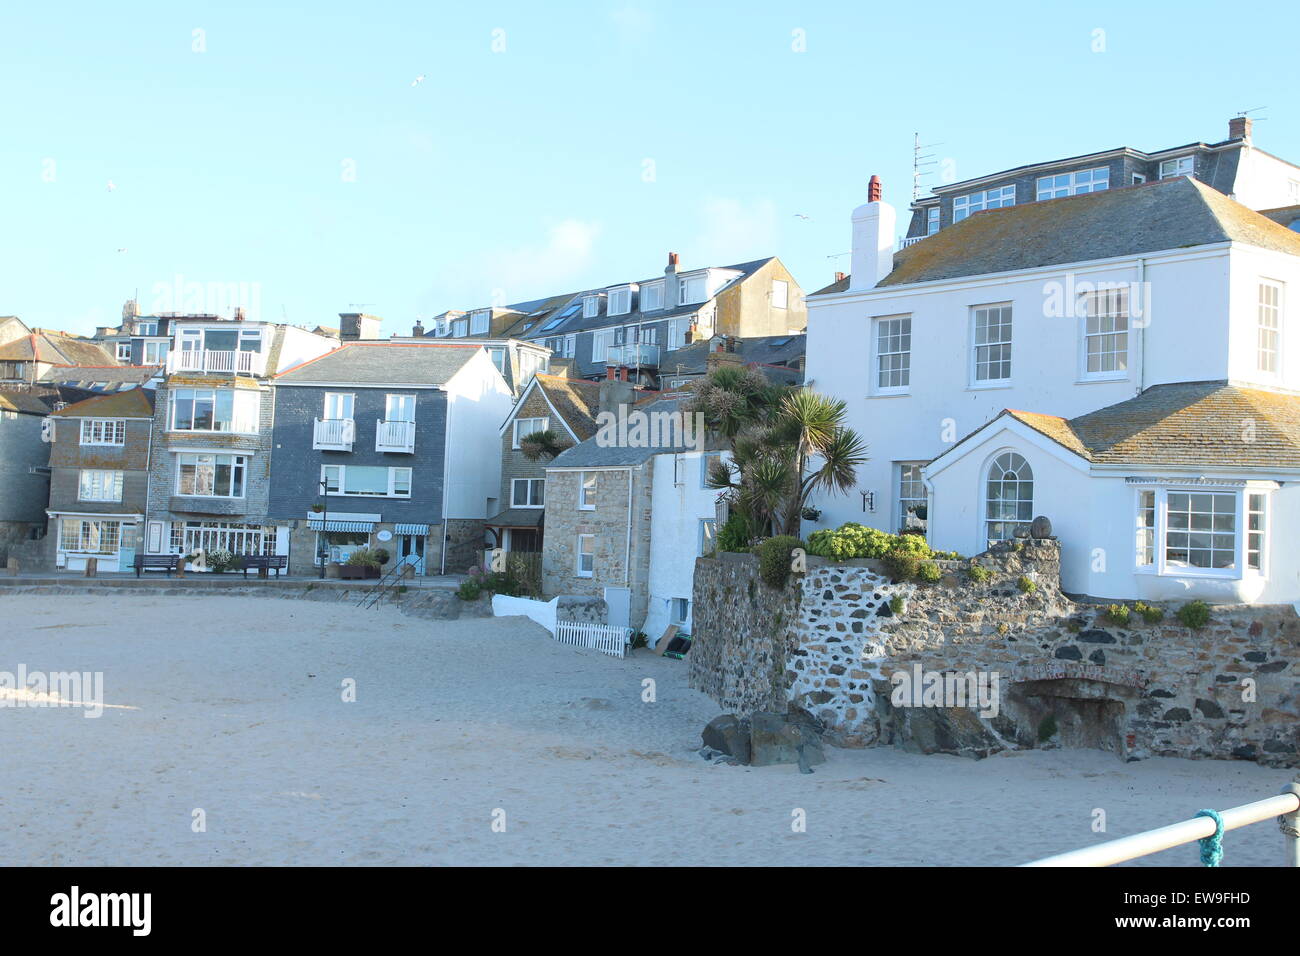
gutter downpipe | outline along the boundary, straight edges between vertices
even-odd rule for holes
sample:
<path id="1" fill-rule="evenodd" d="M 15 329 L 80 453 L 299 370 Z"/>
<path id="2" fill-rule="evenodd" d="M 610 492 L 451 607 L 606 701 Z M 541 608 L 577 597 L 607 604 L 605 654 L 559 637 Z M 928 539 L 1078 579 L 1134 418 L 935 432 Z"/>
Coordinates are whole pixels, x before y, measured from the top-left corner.
<path id="1" fill-rule="evenodd" d="M 1145 257 L 1138 257 L 1137 262 L 1137 279 L 1139 293 L 1145 301 L 1147 312 L 1143 317 L 1143 323 L 1140 327 L 1139 343 L 1138 382 L 1137 394 L 1141 395 L 1145 388 L 1146 354 L 1146 331 L 1151 321 L 1151 299 L 1146 294 L 1146 283 L 1145 276 L 1146 262 Z"/>
<path id="2" fill-rule="evenodd" d="M 628 496 L 626 544 L 624 586 L 630 588 L 630 560 L 632 525 L 633 497 L 633 468 L 628 467 Z M 653 458 L 650 464 L 653 468 Z"/>

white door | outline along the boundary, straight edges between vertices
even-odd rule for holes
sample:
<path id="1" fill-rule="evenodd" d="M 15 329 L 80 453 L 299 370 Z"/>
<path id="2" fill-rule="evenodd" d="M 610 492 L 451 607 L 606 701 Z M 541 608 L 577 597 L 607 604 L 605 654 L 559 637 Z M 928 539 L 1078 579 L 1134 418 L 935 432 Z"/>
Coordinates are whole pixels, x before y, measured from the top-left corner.
<path id="1" fill-rule="evenodd" d="M 163 554 L 164 523 L 160 521 L 149 521 L 147 529 L 146 552 L 150 554 Z"/>
<path id="2" fill-rule="evenodd" d="M 603 591 L 608 610 L 608 625 L 630 627 L 630 588 L 613 588 L 607 587 Z"/>

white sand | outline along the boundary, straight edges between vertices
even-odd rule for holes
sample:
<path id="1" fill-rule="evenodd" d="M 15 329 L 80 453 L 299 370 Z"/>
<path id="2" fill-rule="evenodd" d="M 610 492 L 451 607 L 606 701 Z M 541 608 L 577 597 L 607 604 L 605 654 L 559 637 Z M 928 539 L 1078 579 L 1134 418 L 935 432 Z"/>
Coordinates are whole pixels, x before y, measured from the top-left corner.
<path id="1" fill-rule="evenodd" d="M 1175 821 L 1202 807 L 1228 807 L 1273 794 L 1292 775 L 1243 762 L 1156 759 L 1130 765 L 1092 751 L 1028 752 L 976 761 L 888 750 L 828 751 L 828 763 L 803 776 L 792 767 L 742 768 L 710 765 L 696 755 L 700 730 L 719 708 L 685 686 L 685 664 L 640 652 L 624 661 L 560 646 L 524 618 L 428 623 L 387 610 L 262 598 L 4 597 L 0 597 L 0 671 L 104 671 L 106 710 L 95 720 L 74 709 L 0 708 L 0 823 L 7 864 L 152 865 L 201 864 L 1011 864 Z M 1225 865 L 1273 865 L 1281 858 L 1281 838 L 1274 823 L 1227 834 Z M 1157 865 L 1193 865 L 1194 846 L 1148 858 Z M 1091 832 L 1093 808 L 1107 811 L 1109 833 Z M 342 679 L 356 679 L 358 702 L 341 702 Z M 658 702 L 643 704 L 641 681 L 656 680 Z M 807 811 L 807 833 L 791 832 L 793 809 Z M 206 811 L 207 832 L 191 832 L 193 809 Z M 506 833 L 491 829 L 494 809 L 505 809 Z"/>

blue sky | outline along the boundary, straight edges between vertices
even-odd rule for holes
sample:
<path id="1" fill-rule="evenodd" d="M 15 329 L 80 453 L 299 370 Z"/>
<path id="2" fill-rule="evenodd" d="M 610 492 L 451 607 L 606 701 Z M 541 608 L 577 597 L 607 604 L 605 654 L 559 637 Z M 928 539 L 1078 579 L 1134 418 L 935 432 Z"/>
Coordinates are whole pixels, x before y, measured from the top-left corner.
<path id="1" fill-rule="evenodd" d="M 83 332 L 118 320 L 122 302 L 138 290 L 143 308 L 163 307 L 190 283 L 214 295 L 244 286 L 267 320 L 330 324 L 353 306 L 385 317 L 384 333 L 407 330 L 415 317 L 655 275 L 673 249 L 687 268 L 779 255 L 809 291 L 847 265 L 848 217 L 875 172 L 900 210 L 910 200 L 912 136 L 917 131 L 956 180 L 1027 162 L 1123 145 L 1149 149 L 1224 138 L 1231 114 L 1263 105 L 1256 145 L 1293 161 L 1300 156 L 1300 82 L 1292 66 L 1298 13 L 1285 4 L 1236 4 L 1184 3 L 1175 8 L 1121 3 L 677 3 L 660 0 L 540 3 L 336 2 L 94 2 L 10 5 L 0 15 L 0 314 L 17 314 L 33 325 Z"/>

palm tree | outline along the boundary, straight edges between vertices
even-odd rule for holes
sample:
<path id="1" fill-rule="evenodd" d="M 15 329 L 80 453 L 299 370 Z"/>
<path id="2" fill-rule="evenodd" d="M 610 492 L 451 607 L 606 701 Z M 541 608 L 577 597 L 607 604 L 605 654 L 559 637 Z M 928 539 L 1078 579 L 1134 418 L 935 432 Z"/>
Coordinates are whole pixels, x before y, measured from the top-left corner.
<path id="1" fill-rule="evenodd" d="M 549 460 L 554 458 L 566 447 L 557 433 L 549 429 L 531 433 L 520 438 L 519 446 L 525 457 L 532 461 L 536 461 L 544 457 Z"/>
<path id="2" fill-rule="evenodd" d="M 728 440 L 732 454 L 730 463 L 714 463 L 708 477 L 709 486 L 723 490 L 734 512 L 743 515 L 753 536 L 784 534 L 798 536 L 801 517 L 810 496 L 820 491 L 846 492 L 856 484 L 856 468 L 868 460 L 865 445 L 855 432 L 845 426 L 846 403 L 803 388 L 770 384 L 756 369 L 725 366 L 713 370 L 698 389 L 692 409 L 702 412 L 710 429 Z"/>

